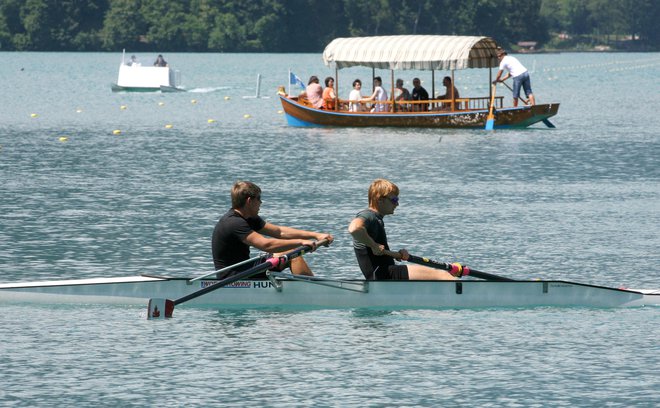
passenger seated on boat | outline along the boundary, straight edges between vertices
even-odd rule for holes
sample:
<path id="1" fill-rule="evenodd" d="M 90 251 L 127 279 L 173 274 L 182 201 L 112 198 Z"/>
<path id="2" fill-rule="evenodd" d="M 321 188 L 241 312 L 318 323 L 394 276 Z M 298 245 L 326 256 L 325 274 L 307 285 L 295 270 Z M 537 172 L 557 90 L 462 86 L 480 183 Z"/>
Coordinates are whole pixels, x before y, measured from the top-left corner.
<path id="1" fill-rule="evenodd" d="M 384 102 L 388 100 L 387 93 L 382 86 L 382 80 L 379 76 L 374 78 L 374 93 L 369 97 L 361 99 L 362 102 L 367 102 L 371 101 Z M 389 105 L 385 103 L 378 103 L 370 110 L 373 112 L 385 112 L 389 111 Z"/>
<path id="2" fill-rule="evenodd" d="M 452 86 L 452 82 L 450 76 L 445 76 L 443 79 L 443 84 L 446 89 L 446 93 L 438 97 L 438 99 L 443 100 L 447 100 L 458 99 L 460 98 L 459 93 L 456 87 Z M 451 102 L 443 102 L 441 105 L 441 110 L 451 110 Z M 455 109 L 460 109 L 459 104 L 455 102 Z M 453 89 L 453 94 L 451 93 Z"/>
<path id="3" fill-rule="evenodd" d="M 419 78 L 414 78 L 413 83 L 414 89 L 413 87 L 411 98 L 412 101 L 429 101 L 429 95 L 425 88 L 421 87 L 421 82 Z M 413 111 L 428 111 L 429 107 L 428 104 L 422 104 L 416 103 L 418 104 L 411 104 Z"/>
<path id="4" fill-rule="evenodd" d="M 322 103 L 322 108 L 328 110 L 335 110 L 335 105 L 336 95 L 334 91 L 334 79 L 331 77 L 326 77 L 325 82 L 326 87 L 323 91 L 322 98 L 323 102 Z"/>
<path id="5" fill-rule="evenodd" d="M 247 181 L 237 181 L 233 186 L 231 192 L 232 207 L 219 220 L 214 229 L 212 237 L 212 252 L 215 269 L 218 270 L 248 260 L 251 246 L 268 253 L 273 253 L 287 251 L 304 245 L 316 249 L 316 242 L 327 239 L 329 243 L 334 240 L 331 234 L 301 230 L 289 227 L 276 225 L 267 222 L 259 216 L 259 212 L 261 204 L 261 189 L 254 183 Z M 293 258 L 288 266 L 293 274 L 314 276 L 303 257 Z M 234 275 L 256 265 L 248 263 L 218 274 L 218 280 Z M 266 279 L 265 272 L 251 277 L 251 279 Z"/>
<path id="6" fill-rule="evenodd" d="M 314 108 L 321 109 L 323 102 L 323 90 L 320 84 L 319 85 L 319 80 L 317 76 L 311 76 L 309 80 L 308 84 L 306 88 L 306 94 L 307 100 L 311 103 Z"/>
<path id="7" fill-rule="evenodd" d="M 135 55 L 132 55 L 129 61 L 126 62 L 126 65 L 131 66 L 139 66 L 141 65 L 138 61 Z"/>
<path id="8" fill-rule="evenodd" d="M 153 65 L 157 67 L 167 67 L 168 65 L 168 63 L 166 62 L 161 54 L 160 53 L 157 57 L 157 58 Z"/>
<path id="9" fill-rule="evenodd" d="M 353 89 L 349 95 L 349 111 L 354 112 L 358 112 L 363 111 L 362 105 L 359 101 L 362 99 L 361 92 L 361 79 L 357 79 L 353 81 Z"/>
<path id="10" fill-rule="evenodd" d="M 368 194 L 369 204 L 368 208 L 359 212 L 349 225 L 348 230 L 353 238 L 353 246 L 361 271 L 367 280 L 455 280 L 456 278 L 448 272 L 419 265 L 396 265 L 393 259 L 404 260 L 408 259 L 409 254 L 406 249 L 401 249 L 397 252 L 390 251 L 384 226 L 383 219 L 385 215 L 393 214 L 399 203 L 399 188 L 393 183 L 384 179 L 377 179 L 370 185 Z"/>
<path id="11" fill-rule="evenodd" d="M 402 79 L 396 79 L 396 85 L 394 91 L 394 101 L 409 101 L 411 98 L 410 92 L 404 87 L 403 88 L 404 82 Z M 410 105 L 406 103 L 397 103 L 396 106 L 397 111 L 406 111 L 410 110 Z"/>

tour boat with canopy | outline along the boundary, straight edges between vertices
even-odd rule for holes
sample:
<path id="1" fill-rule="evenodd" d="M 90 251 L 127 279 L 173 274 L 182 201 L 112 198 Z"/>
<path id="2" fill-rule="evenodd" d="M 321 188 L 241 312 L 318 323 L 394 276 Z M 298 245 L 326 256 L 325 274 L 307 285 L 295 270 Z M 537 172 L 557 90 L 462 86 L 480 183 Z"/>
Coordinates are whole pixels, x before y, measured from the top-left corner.
<path id="1" fill-rule="evenodd" d="M 495 95 L 496 87 L 491 85 L 493 78 L 492 68 L 498 68 L 497 51 L 499 46 L 491 37 L 424 35 L 403 35 L 399 36 L 387 36 L 336 38 L 323 51 L 324 64 L 335 68 L 335 90 L 340 89 L 339 85 L 344 80 L 339 78 L 339 69 L 359 66 L 371 68 L 373 78 L 377 68 L 390 70 L 390 81 L 389 100 L 377 103 L 388 105 L 384 111 L 371 110 L 368 104 L 362 102 L 360 111 L 349 111 L 349 101 L 339 98 L 333 100 L 334 109 L 315 109 L 304 96 L 287 95 L 283 86 L 279 91 L 280 100 L 289 126 L 369 127 L 374 126 L 499 129 L 508 128 L 524 128 L 540 122 L 549 127 L 555 127 L 548 119 L 556 115 L 559 107 L 558 103 L 512 106 L 508 107 L 503 105 L 504 97 Z M 446 99 L 433 99 L 435 94 L 435 71 L 450 71 L 451 83 L 455 84 L 454 71 L 470 68 L 489 68 L 488 82 L 489 95 L 470 97 L 456 97 L 453 91 Z M 396 70 L 416 70 L 431 71 L 431 99 L 423 101 L 393 100 Z"/>

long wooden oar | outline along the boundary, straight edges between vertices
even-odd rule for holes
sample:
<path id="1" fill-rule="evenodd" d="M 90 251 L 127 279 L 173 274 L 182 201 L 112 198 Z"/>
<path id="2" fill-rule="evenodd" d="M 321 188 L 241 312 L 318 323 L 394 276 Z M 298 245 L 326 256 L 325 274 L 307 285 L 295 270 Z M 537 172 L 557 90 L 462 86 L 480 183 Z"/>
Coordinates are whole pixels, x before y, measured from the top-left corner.
<path id="1" fill-rule="evenodd" d="M 287 263 L 291 260 L 300 256 L 312 250 L 311 246 L 303 245 L 285 254 L 275 257 L 269 257 L 266 261 L 237 274 L 226 278 L 214 284 L 182 297 L 174 300 L 159 298 L 153 298 L 149 300 L 147 317 L 149 320 L 156 319 L 171 318 L 176 305 L 193 299 L 242 279 L 246 279 L 265 270 L 278 267 Z M 317 246 L 328 246 L 328 240 L 322 240 L 317 242 Z"/>
<path id="2" fill-rule="evenodd" d="M 527 105 L 528 103 L 529 105 L 529 101 L 520 96 L 519 95 L 519 99 L 521 99 L 521 101 Z M 513 89 L 505 82 L 501 82 L 512 92 L 513 92 Z"/>
<path id="3" fill-rule="evenodd" d="M 494 105 L 496 86 L 494 83 L 492 86 L 491 92 L 491 96 L 489 113 L 487 117 L 485 128 L 485 130 L 493 130 L 494 128 Z"/>
<path id="4" fill-rule="evenodd" d="M 456 277 L 471 276 L 487 280 L 500 281 L 516 281 L 512 279 L 475 270 L 467 266 L 456 263 L 451 264 L 409 254 L 409 257 L 405 261 L 447 271 Z M 395 258 L 401 260 L 401 253 L 385 250 L 384 254 Z"/>

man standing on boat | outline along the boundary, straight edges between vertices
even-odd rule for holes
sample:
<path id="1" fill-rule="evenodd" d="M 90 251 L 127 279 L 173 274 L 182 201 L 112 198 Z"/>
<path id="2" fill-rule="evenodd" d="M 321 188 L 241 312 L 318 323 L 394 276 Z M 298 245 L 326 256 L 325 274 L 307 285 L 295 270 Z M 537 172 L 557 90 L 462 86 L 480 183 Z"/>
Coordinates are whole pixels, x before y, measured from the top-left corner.
<path id="1" fill-rule="evenodd" d="M 231 192 L 232 208 L 224 215 L 220 219 L 215 227 L 212 238 L 212 254 L 216 271 L 249 259 L 251 246 L 268 253 L 274 253 L 286 251 L 304 245 L 316 249 L 316 242 L 326 239 L 330 242 L 334 240 L 331 234 L 314 232 L 276 225 L 267 222 L 258 215 L 262 201 L 261 196 L 261 189 L 254 183 L 247 181 L 237 181 L 233 186 Z M 289 266 L 293 274 L 308 275 L 314 275 L 302 256 L 292 260 Z M 218 275 L 218 279 L 223 279 L 255 265 L 249 263 Z M 266 278 L 265 272 L 252 277 L 252 279 Z"/>
<path id="2" fill-rule="evenodd" d="M 512 92 L 513 96 L 513 106 L 517 107 L 520 94 L 520 88 L 522 86 L 531 105 L 535 105 L 535 99 L 531 87 L 531 80 L 528 71 L 520 62 L 516 57 L 508 56 L 507 52 L 502 49 L 497 49 L 497 55 L 499 62 L 500 60 L 499 70 L 496 78 L 493 84 L 506 81 L 509 77 L 513 77 L 513 88 Z M 505 68 L 509 72 L 502 79 L 502 75 Z"/>
<path id="3" fill-rule="evenodd" d="M 386 215 L 393 214 L 399 203 L 399 188 L 393 183 L 384 179 L 378 179 L 372 182 L 368 192 L 369 202 L 369 208 L 359 212 L 349 225 L 348 230 L 352 236 L 354 249 L 360 268 L 367 280 L 455 280 L 456 278 L 448 272 L 420 265 L 396 265 L 389 249 L 383 218 Z M 409 256 L 407 249 L 401 249 L 395 254 L 397 259 L 405 261 Z"/>

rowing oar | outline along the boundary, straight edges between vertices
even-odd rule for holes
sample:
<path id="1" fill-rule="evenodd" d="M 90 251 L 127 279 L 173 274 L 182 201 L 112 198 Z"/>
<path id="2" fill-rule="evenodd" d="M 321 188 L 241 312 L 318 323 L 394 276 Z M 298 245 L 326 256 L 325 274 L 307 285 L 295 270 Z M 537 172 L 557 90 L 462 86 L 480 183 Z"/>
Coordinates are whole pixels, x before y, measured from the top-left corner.
<path id="1" fill-rule="evenodd" d="M 521 101 L 527 105 L 529 104 L 529 101 L 520 96 L 518 96 Z M 505 82 L 500 82 L 503 83 L 512 93 L 513 91 L 513 89 Z"/>
<path id="2" fill-rule="evenodd" d="M 498 281 L 515 281 L 512 279 L 479 271 L 468 267 L 459 263 L 453 263 L 451 264 L 409 254 L 409 257 L 405 261 L 438 269 L 444 270 L 457 277 L 470 276 L 487 280 Z M 401 260 L 401 253 L 386 250 L 385 254 L 395 258 Z"/>
<path id="3" fill-rule="evenodd" d="M 478 271 L 467 266 L 456 263 L 450 264 L 412 255 L 409 255 L 409 257 L 406 261 L 413 263 L 427 266 L 448 271 L 453 275 L 458 277 L 471 276 L 487 280 L 498 281 L 515 281 L 513 279 Z"/>
<path id="4" fill-rule="evenodd" d="M 194 278 L 190 279 L 189 283 L 206 278 L 213 275 L 217 275 L 224 272 L 231 270 L 248 263 L 257 261 L 263 257 L 263 255 L 259 255 L 254 257 L 226 267 L 219 270 L 216 270 Z"/>
<path id="5" fill-rule="evenodd" d="M 171 318 L 175 306 L 182 303 L 193 299 L 237 281 L 248 278 L 254 275 L 269 269 L 275 269 L 285 265 L 291 260 L 301 256 L 305 253 L 311 251 L 312 247 L 307 245 L 303 245 L 285 254 L 275 257 L 270 257 L 265 261 L 235 275 L 226 278 L 214 284 L 182 297 L 174 300 L 159 298 L 153 298 L 149 300 L 147 317 L 149 320 L 156 319 Z M 326 246 L 329 244 L 327 239 L 316 242 L 318 246 Z"/>
<path id="6" fill-rule="evenodd" d="M 556 127 L 549 119 L 545 118 L 546 119 L 542 119 L 542 122 L 549 128 L 556 128 Z M 519 99 L 521 99 L 527 106 L 529 103 L 529 101 L 520 96 Z M 507 88 L 513 92 L 513 90 L 506 82 L 502 82 Z"/>
<path id="7" fill-rule="evenodd" d="M 486 125 L 485 126 L 485 130 L 493 130 L 494 128 L 494 102 L 495 96 L 496 86 L 494 83 L 492 86 L 491 92 L 491 96 L 489 113 L 487 117 Z"/>

